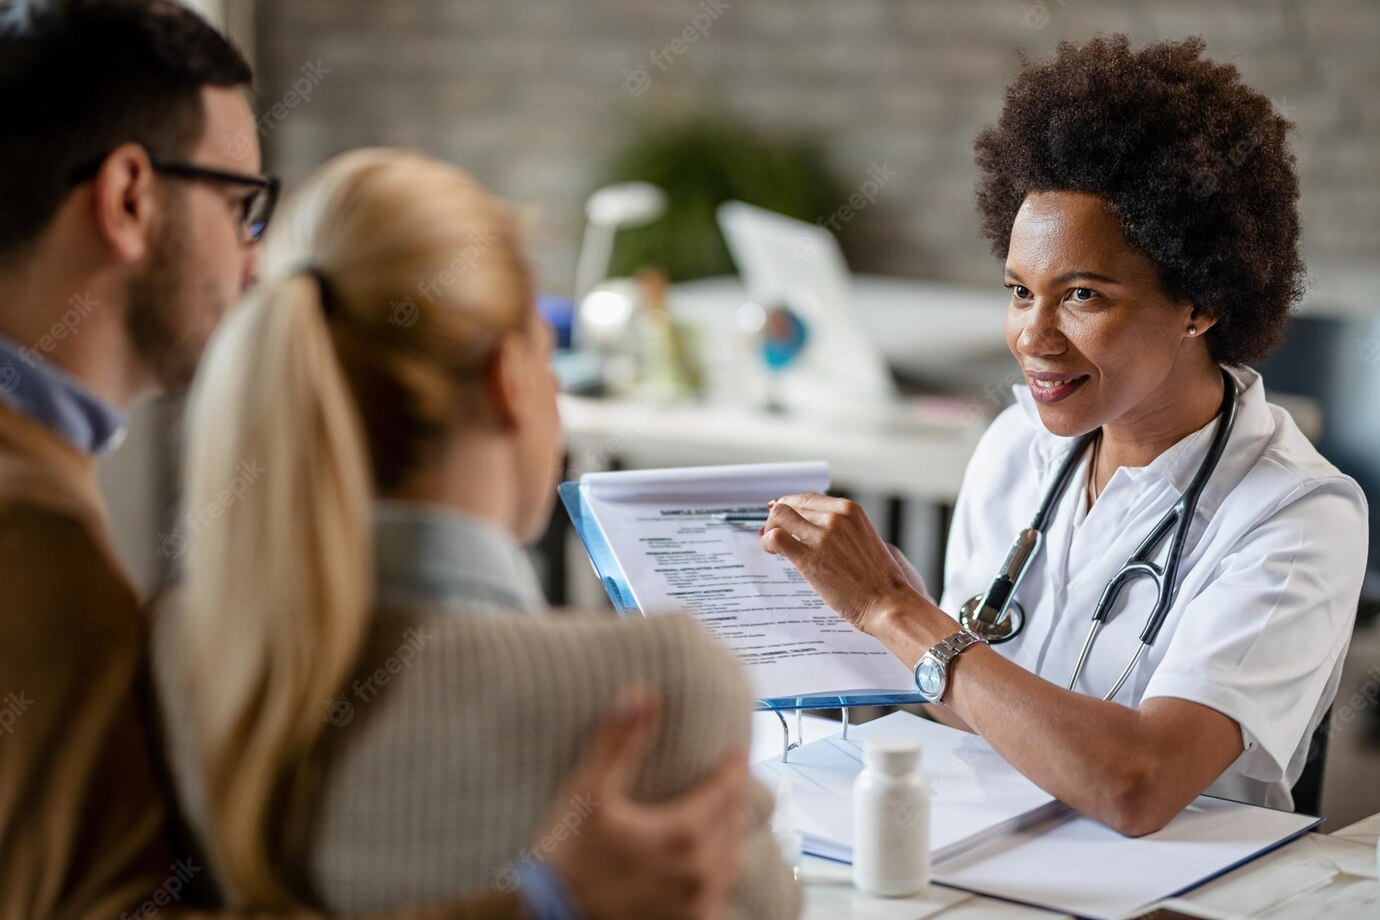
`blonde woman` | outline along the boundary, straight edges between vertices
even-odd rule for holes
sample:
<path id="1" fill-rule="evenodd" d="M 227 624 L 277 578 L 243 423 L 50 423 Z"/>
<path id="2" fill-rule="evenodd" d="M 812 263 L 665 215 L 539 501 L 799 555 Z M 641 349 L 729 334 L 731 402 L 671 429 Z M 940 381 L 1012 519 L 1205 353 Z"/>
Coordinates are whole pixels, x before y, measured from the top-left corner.
<path id="1" fill-rule="evenodd" d="M 287 206 L 265 247 L 264 281 L 213 338 L 188 407 L 185 501 L 217 513 L 187 541 L 185 581 L 156 626 L 155 666 L 179 797 L 228 901 L 257 907 L 306 903 L 346 913 L 442 899 L 491 885 L 502 889 L 523 882 L 525 867 L 546 861 L 602 807 L 596 795 L 562 785 L 590 732 L 622 684 L 645 681 L 662 700 L 662 727 L 632 788 L 643 801 L 663 801 L 692 786 L 748 738 L 748 693 L 737 664 L 684 617 L 627 622 L 601 617 L 548 617 L 522 544 L 537 537 L 550 513 L 562 444 L 549 361 L 550 332 L 534 311 L 533 291 L 509 209 L 449 164 L 398 151 L 368 149 L 330 161 Z M 733 916 L 794 917 L 800 896 L 769 832 L 770 794 L 754 786 Z M 551 824 L 550 801 L 565 796 Z"/>

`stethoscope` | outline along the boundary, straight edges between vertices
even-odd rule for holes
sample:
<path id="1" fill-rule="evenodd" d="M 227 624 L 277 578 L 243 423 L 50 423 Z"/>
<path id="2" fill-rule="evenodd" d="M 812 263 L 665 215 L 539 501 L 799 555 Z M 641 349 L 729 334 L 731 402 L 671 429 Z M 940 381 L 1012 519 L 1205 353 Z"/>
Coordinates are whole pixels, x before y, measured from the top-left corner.
<path id="1" fill-rule="evenodd" d="M 1110 700 L 1118 692 L 1147 649 L 1153 645 L 1173 603 L 1177 589 L 1180 562 L 1199 498 L 1223 453 L 1233 427 L 1237 403 L 1237 384 L 1224 369 L 1220 418 L 1207 453 L 1186 490 L 1150 532 L 1105 587 L 1093 613 L 1092 624 L 1068 684 L 1070 690 L 1076 685 L 1095 641 L 1126 583 L 1139 575 L 1153 579 L 1158 597 L 1142 632 L 1137 650 L 1104 700 Z M 1012 598 L 1031 559 L 1038 550 L 1057 503 L 1064 492 L 1082 456 L 1101 429 L 1080 436 L 1063 461 L 1030 526 L 1018 534 L 998 575 L 984 594 L 974 596 L 963 604 L 958 615 L 961 625 L 994 645 L 1011 640 L 1023 631 L 1026 618 L 1022 606 Z M 1169 551 L 1163 567 L 1152 562 L 1164 537 L 1171 532 Z"/>

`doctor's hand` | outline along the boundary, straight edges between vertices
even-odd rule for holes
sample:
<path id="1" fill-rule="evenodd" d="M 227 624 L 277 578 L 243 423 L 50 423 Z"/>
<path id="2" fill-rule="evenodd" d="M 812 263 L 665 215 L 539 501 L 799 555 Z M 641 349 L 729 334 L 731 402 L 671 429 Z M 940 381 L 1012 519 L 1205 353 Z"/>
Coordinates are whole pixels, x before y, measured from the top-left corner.
<path id="1" fill-rule="evenodd" d="M 564 840 L 553 848 L 547 862 L 566 881 L 584 917 L 594 920 L 625 920 L 631 918 L 702 920 L 722 917 L 736 883 L 748 822 L 748 776 L 745 753 L 729 754 L 699 785 L 666 802 L 644 803 L 632 798 L 631 787 L 660 722 L 656 695 L 644 687 L 630 687 L 619 693 L 612 711 L 597 730 L 560 792 L 537 840 Z M 590 809 L 573 808 L 587 797 Z M 570 834 L 556 832 L 562 824 Z"/>
<path id="2" fill-rule="evenodd" d="M 861 631 L 874 635 L 884 614 L 925 596 L 923 581 L 901 554 L 883 540 L 860 506 L 851 501 L 815 493 L 787 495 L 773 502 L 760 540 L 765 551 L 786 557 L 828 605 Z"/>

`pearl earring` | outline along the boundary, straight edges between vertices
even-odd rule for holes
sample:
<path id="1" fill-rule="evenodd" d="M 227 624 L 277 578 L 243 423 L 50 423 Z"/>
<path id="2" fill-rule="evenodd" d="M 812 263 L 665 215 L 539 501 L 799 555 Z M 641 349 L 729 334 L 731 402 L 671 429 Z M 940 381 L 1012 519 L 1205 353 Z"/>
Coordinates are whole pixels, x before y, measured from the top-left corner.
<path id="1" fill-rule="evenodd" d="M 1187 331 L 1190 336 L 1197 335 L 1197 330 L 1195 326 L 1190 326 Z"/>

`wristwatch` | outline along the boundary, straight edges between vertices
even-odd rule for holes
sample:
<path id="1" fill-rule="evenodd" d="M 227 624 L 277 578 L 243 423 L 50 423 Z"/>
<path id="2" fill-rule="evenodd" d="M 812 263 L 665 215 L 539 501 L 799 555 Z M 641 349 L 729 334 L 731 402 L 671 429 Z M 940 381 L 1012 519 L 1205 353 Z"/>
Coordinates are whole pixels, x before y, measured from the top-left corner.
<path id="1" fill-rule="evenodd" d="M 918 691 L 930 703 L 941 703 L 948 684 L 949 663 L 960 653 L 972 645 L 979 644 L 987 645 L 988 641 L 965 628 L 944 639 L 925 653 L 914 667 L 914 677 Z"/>

